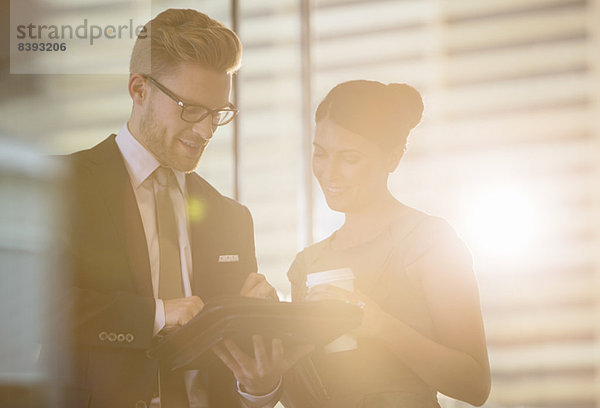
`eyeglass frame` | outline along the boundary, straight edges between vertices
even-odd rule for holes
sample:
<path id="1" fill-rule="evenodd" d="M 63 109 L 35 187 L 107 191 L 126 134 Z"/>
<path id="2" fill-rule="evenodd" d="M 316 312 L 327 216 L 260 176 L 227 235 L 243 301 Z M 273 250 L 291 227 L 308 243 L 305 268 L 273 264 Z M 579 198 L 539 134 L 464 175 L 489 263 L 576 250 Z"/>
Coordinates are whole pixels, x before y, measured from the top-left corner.
<path id="1" fill-rule="evenodd" d="M 146 74 L 141 74 L 141 76 L 153 83 L 159 90 L 176 102 L 179 107 L 181 108 L 180 119 L 188 123 L 197 123 L 205 119 L 209 115 L 214 118 L 214 113 L 221 111 L 228 111 L 233 112 L 232 117 L 226 122 L 218 124 L 212 123 L 216 126 L 223 126 L 230 123 L 237 115 L 239 111 L 233 104 L 229 103 L 221 108 L 213 110 L 208 108 L 203 105 L 186 104 L 174 93 L 151 76 Z M 203 108 L 207 112 L 198 119 L 194 121 L 190 121 L 183 118 L 184 110 L 189 107 Z"/>

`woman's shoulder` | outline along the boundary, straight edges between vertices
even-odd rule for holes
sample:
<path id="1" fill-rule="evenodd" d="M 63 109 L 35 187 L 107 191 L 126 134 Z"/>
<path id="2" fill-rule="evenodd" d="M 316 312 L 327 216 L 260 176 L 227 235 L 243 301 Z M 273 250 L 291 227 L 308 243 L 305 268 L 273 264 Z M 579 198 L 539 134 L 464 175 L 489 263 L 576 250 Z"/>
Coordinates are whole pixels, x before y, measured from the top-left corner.
<path id="1" fill-rule="evenodd" d="M 329 237 L 306 247 L 302 250 L 296 254 L 296 256 L 288 272 L 288 277 L 290 280 L 303 278 L 303 274 L 306 274 L 307 265 L 311 264 L 318 255 L 320 253 L 328 246 L 328 240 L 331 238 Z"/>
<path id="2" fill-rule="evenodd" d="M 407 258 L 418 257 L 438 246 L 455 245 L 464 245 L 462 240 L 447 220 L 442 217 L 433 215 L 411 207 L 407 207 L 402 216 L 397 219 L 392 223 L 391 230 L 392 239 L 394 243 L 398 248 L 402 248 Z"/>
<path id="3" fill-rule="evenodd" d="M 455 233 L 453 228 L 443 217 L 432 215 L 424 211 L 408 206 L 404 206 L 403 210 L 394 220 L 391 224 L 391 232 L 393 237 L 397 239 L 403 239 L 409 236 L 422 235 Z"/>
<path id="4" fill-rule="evenodd" d="M 296 260 L 300 260 L 306 263 L 309 263 L 317 257 L 319 253 L 328 248 L 331 236 L 312 244 L 306 247 L 302 250 L 296 254 Z"/>

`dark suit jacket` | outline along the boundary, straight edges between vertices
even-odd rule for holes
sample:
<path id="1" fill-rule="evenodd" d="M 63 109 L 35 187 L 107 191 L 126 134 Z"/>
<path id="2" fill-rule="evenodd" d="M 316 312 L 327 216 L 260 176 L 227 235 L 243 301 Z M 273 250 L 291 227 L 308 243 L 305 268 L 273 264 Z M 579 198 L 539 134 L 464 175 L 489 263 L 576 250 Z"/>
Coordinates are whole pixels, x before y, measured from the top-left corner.
<path id="1" fill-rule="evenodd" d="M 66 156 L 70 167 L 73 204 L 70 216 L 70 242 L 68 254 L 73 288 L 74 309 L 71 318 L 74 323 L 73 354 L 75 383 L 68 396 L 71 405 L 79 407 L 134 407 L 149 404 L 156 384 L 157 362 L 146 354 L 153 340 L 152 332 L 155 312 L 147 245 L 136 200 L 122 156 L 112 135 L 95 147 Z M 221 195 L 201 177 L 193 173 L 186 176 L 190 213 L 193 276 L 191 290 L 205 302 L 222 295 L 237 295 L 247 275 L 257 270 L 252 219 L 247 208 Z M 241 406 L 234 390 L 235 383 L 227 368 L 215 359 L 204 372 L 211 407 Z M 239 262 L 219 263 L 219 255 L 239 255 Z"/>

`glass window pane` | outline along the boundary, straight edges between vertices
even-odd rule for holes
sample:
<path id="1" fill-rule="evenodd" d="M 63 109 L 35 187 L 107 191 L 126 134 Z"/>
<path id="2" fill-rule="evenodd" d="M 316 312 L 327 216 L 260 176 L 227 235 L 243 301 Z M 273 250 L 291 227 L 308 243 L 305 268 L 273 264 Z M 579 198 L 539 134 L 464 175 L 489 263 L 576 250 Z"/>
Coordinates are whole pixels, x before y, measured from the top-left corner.
<path id="1" fill-rule="evenodd" d="M 240 154 L 241 201 L 249 207 L 255 220 L 257 253 L 260 269 L 284 296 L 290 294 L 286 273 L 297 251 L 299 169 L 301 128 L 300 33 L 298 2 L 294 0 L 271 0 L 259 2 L 241 1 L 241 24 L 239 33 L 244 45 L 244 63 L 239 75 L 240 83 L 240 109 L 239 122 L 241 127 Z"/>

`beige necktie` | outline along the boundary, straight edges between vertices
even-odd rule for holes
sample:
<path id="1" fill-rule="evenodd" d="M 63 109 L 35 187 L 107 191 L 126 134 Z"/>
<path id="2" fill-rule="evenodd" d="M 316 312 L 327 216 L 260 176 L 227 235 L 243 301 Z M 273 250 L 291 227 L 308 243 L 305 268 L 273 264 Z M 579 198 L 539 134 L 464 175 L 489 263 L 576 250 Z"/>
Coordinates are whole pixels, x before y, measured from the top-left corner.
<path id="1" fill-rule="evenodd" d="M 177 188 L 175 176 L 170 168 L 160 167 L 155 170 L 156 194 L 156 216 L 159 244 L 159 286 L 158 297 L 165 300 L 184 297 L 177 226 L 173 203 L 170 196 L 170 190 Z M 160 404 L 162 408 L 181 408 L 189 406 L 183 376 L 181 371 L 174 372 L 163 366 L 164 362 L 160 362 L 159 387 Z"/>
<path id="2" fill-rule="evenodd" d="M 180 251 L 178 239 L 178 231 L 173 203 L 170 196 L 170 189 L 177 189 L 175 176 L 171 169 L 164 167 L 160 167 L 155 171 L 156 193 L 156 208 L 157 226 L 159 242 L 159 286 L 158 297 L 161 299 L 171 299 L 184 297 L 180 257 Z"/>

